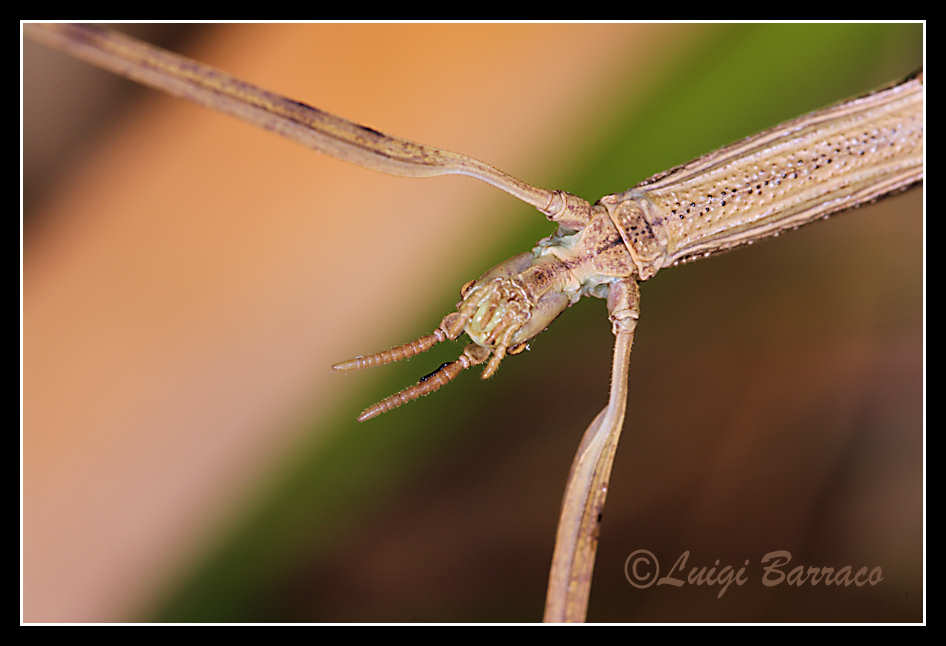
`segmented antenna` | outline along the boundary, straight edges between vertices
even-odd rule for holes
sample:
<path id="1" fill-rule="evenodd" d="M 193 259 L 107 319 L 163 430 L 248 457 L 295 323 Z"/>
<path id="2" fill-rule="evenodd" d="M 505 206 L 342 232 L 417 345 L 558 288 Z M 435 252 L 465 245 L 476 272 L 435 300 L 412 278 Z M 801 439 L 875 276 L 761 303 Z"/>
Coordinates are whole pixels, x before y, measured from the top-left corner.
<path id="1" fill-rule="evenodd" d="M 435 345 L 448 339 L 455 339 L 461 332 L 469 317 L 468 313 L 462 314 L 455 312 L 445 316 L 440 325 L 431 334 L 423 336 L 416 340 L 370 355 L 358 355 L 351 359 L 333 365 L 333 369 L 337 371 L 348 371 L 387 364 L 409 358 L 426 351 Z"/>
<path id="2" fill-rule="evenodd" d="M 454 379 L 464 370 L 484 362 L 490 354 L 490 349 L 474 344 L 469 344 L 456 361 L 443 364 L 433 373 L 422 378 L 415 384 L 367 408 L 358 416 L 357 421 L 362 422 L 394 409 L 420 397 L 436 391 Z"/>
<path id="3" fill-rule="evenodd" d="M 436 344 L 444 341 L 448 338 L 445 332 L 438 327 L 433 333 L 423 336 L 416 340 L 390 349 L 366 356 L 359 355 L 346 361 L 333 365 L 333 369 L 337 371 L 349 371 L 387 364 L 411 357 L 426 351 Z"/>

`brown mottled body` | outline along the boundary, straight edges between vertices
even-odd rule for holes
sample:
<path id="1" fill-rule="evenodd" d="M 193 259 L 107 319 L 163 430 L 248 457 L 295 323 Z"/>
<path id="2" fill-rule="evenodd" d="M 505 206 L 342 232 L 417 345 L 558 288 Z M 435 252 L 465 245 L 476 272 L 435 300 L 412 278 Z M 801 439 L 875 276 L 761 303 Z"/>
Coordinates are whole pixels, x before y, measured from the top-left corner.
<path id="1" fill-rule="evenodd" d="M 646 180 L 633 189 L 600 199 L 621 229 L 643 280 L 653 276 L 658 269 L 703 257 L 791 229 L 847 209 L 867 204 L 886 194 L 902 190 L 923 179 L 923 73 L 919 73 L 902 82 L 873 93 L 799 117 Z"/>
<path id="2" fill-rule="evenodd" d="M 794 119 L 646 180 L 626 192 L 605 196 L 593 205 L 572 194 L 556 190 L 543 212 L 560 225 L 557 233 L 539 242 L 531 254 L 520 254 L 464 286 L 457 312 L 444 319 L 440 329 L 464 330 L 475 343 L 492 354 L 482 376 L 491 377 L 508 351 L 517 352 L 565 309 L 583 296 L 607 297 L 615 285 L 650 279 L 659 269 L 727 250 L 867 203 L 923 180 L 923 76 L 920 72 L 895 85 Z M 355 361 L 373 365 L 407 355 L 427 344 L 417 342 L 337 366 L 344 370 Z M 403 391 L 425 394 L 415 386 Z M 401 404 L 409 398 L 395 397 Z"/>

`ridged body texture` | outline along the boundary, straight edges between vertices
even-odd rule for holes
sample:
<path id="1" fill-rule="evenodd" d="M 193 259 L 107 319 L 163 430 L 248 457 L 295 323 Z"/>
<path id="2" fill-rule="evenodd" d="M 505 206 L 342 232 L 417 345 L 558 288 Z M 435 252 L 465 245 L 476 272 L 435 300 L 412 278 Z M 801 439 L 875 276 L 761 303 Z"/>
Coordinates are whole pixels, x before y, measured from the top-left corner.
<path id="1" fill-rule="evenodd" d="M 601 199 L 629 248 L 643 280 L 650 277 L 659 269 L 695 259 L 797 227 L 840 211 L 868 203 L 886 194 L 907 188 L 923 179 L 923 76 L 919 73 L 898 84 L 795 119 L 653 177 L 626 192 Z"/>

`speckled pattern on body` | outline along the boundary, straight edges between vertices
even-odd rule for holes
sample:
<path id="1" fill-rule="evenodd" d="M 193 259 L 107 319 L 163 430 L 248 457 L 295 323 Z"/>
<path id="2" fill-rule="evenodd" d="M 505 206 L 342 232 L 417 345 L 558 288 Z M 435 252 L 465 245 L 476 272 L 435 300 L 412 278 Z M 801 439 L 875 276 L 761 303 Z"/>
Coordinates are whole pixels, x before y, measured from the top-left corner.
<path id="1" fill-rule="evenodd" d="M 809 223 L 842 210 L 866 204 L 887 193 L 902 190 L 920 181 L 923 174 L 923 76 L 919 73 L 896 85 L 798 118 L 650 178 L 627 192 L 601 198 L 639 263 L 640 278 L 647 279 L 661 268 L 699 258 Z"/>

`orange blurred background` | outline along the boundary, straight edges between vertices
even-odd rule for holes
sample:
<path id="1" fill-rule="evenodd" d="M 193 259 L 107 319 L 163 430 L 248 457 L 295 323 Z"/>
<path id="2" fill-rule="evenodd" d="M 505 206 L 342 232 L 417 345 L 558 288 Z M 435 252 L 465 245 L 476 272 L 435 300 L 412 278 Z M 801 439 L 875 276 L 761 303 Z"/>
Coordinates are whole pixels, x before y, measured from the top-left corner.
<path id="1" fill-rule="evenodd" d="M 111 621 L 150 618 L 166 589 L 216 543 L 280 461 L 319 428 L 306 421 L 340 413 L 354 417 L 352 392 L 373 377 L 332 375 L 332 362 L 425 334 L 454 303 L 438 298 L 503 257 L 484 256 L 510 224 L 511 199 L 467 178 L 404 180 L 341 163 L 233 119 L 112 77 L 58 53 L 24 42 L 23 421 L 23 618 L 27 621 Z M 902 602 L 845 598 L 834 619 L 874 617 L 878 607 L 892 608 L 881 620 L 919 620 L 922 350 L 919 263 L 923 193 L 915 191 L 862 213 L 856 229 L 832 221 L 797 233 L 812 246 L 769 256 L 774 284 L 782 273 L 798 274 L 782 293 L 768 293 L 764 269 L 727 268 L 728 258 L 708 264 L 699 287 L 645 285 L 642 324 L 632 368 L 631 427 L 617 456 L 615 488 L 629 487 L 623 512 L 612 489 L 612 542 L 602 543 L 597 584 L 617 595 L 596 610 L 593 588 L 591 619 L 637 620 L 783 619 L 770 600 L 743 599 L 736 610 L 703 591 L 635 596 L 620 569 L 632 546 L 646 546 L 667 557 L 690 548 L 706 561 L 805 544 L 808 558 L 880 562 L 892 578 L 885 589 Z M 581 123 L 601 119 L 601 107 L 655 81 L 654 59 L 714 28 L 700 25 L 138 25 L 143 36 L 250 82 L 394 135 L 473 155 L 538 185 L 555 185 L 556 168 L 584 146 Z M 464 492 L 431 504 L 424 496 L 451 479 L 435 466 L 422 467 L 405 489 L 387 493 L 390 506 L 365 516 L 363 531 L 345 534 L 340 553 L 300 563 L 275 620 L 430 620 L 420 610 L 397 612 L 392 597 L 429 595 L 460 583 L 444 572 L 406 582 L 398 565 L 470 554 L 470 518 L 543 514 L 536 533 L 551 541 L 565 473 L 582 428 L 604 402 L 610 341 L 602 302 L 592 304 L 596 345 L 568 350 L 543 339 L 547 362 L 512 358 L 489 385 L 468 381 L 452 385 L 474 400 L 492 388 L 514 412 L 511 428 L 552 424 L 555 407 L 529 418 L 547 400 L 576 401 L 555 444 L 538 432 L 481 440 L 494 444 L 479 479 L 454 482 L 503 501 L 510 485 L 527 500 L 502 508 L 468 501 Z M 876 483 L 874 465 L 897 471 L 875 495 L 824 507 L 826 481 L 860 492 Z M 530 372 L 553 371 L 578 366 L 560 391 L 524 391 Z M 433 620 L 507 619 L 501 609 L 465 612 L 462 593 Z M 519 620 L 540 618 L 544 583 L 540 566 L 523 590 L 537 611 Z M 828 596 L 796 595 L 797 618 L 818 618 Z M 902 261 L 905 286 L 874 287 L 867 265 L 887 274 Z M 780 474 L 801 492 L 792 504 L 765 489 Z M 531 545 L 541 563 L 550 547 L 509 529 L 504 545 Z M 832 324 L 818 322 L 820 299 L 846 303 Z M 336 585 L 309 591 L 304 581 L 349 582 L 360 611 Z M 819 551 L 802 539 L 822 532 L 844 547 Z M 516 548 L 485 559 L 514 571 Z M 497 485 L 488 471 L 522 476 L 528 484 Z M 816 271 L 812 248 L 832 255 L 834 266 Z M 732 334 L 705 344 L 658 340 Z M 419 530 L 444 533 L 423 547 L 412 539 Z M 409 362 L 407 382 L 437 365 Z M 461 445 L 441 463 L 454 466 L 471 447 Z M 809 284 L 837 284 L 806 302 Z M 504 465 L 504 447 L 531 465 Z M 758 268 L 767 257 L 752 248 L 746 266 Z M 787 506 L 784 514 L 762 515 L 768 501 Z M 771 456 L 796 453 L 797 461 L 765 465 Z M 697 430 L 705 417 L 717 418 L 718 431 Z M 392 525 L 414 527 L 402 536 L 387 531 L 386 516 Z M 881 452 L 866 462 L 856 462 L 857 451 Z M 865 448 L 857 433 L 877 435 Z M 417 312 L 434 315 L 420 329 Z M 722 320 L 733 309 L 748 319 Z M 748 532 L 757 517 L 766 529 Z M 902 539 L 909 547 L 883 549 Z"/>
<path id="2" fill-rule="evenodd" d="M 116 619 L 138 604 L 175 560 L 291 441 L 289 424 L 271 425 L 272 419 L 290 420 L 313 392 L 328 406 L 352 384 L 326 370 L 338 359 L 393 342 L 389 330 L 403 328 L 405 317 L 430 299 L 424 283 L 502 229 L 488 205 L 498 197 L 467 179 L 405 181 L 337 162 L 235 120 L 150 90 L 139 91 L 128 108 L 83 128 L 87 140 L 69 142 L 84 153 L 56 183 L 31 200 L 24 227 L 25 615 L 28 619 Z M 592 26 L 250 25 L 205 27 L 189 35 L 183 53 L 265 87 L 392 133 L 485 158 L 502 168 L 528 168 L 563 148 L 554 138 L 556 124 L 582 106 L 584 90 L 602 82 L 617 51 L 645 45 L 650 36 L 628 41 L 628 28 Z M 43 139 L 49 122 L 32 111 L 69 105 L 83 89 L 31 79 L 46 95 L 26 107 L 26 152 Z M 54 74 L 43 66 L 57 65 L 93 78 L 106 74 L 27 42 L 25 56 L 48 59 L 27 72 Z M 568 48 L 548 47 L 565 38 Z"/>

